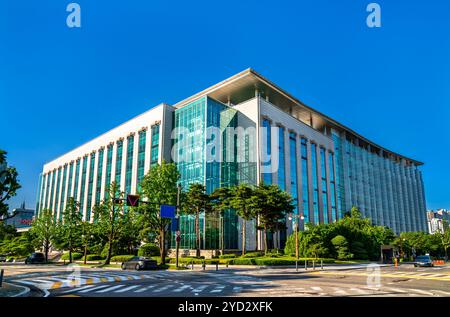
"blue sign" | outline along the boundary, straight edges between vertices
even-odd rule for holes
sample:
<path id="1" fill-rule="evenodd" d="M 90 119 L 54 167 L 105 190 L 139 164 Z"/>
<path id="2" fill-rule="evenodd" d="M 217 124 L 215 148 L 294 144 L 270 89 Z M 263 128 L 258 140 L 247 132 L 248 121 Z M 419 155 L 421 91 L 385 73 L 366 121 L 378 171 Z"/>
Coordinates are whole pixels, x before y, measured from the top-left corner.
<path id="1" fill-rule="evenodd" d="M 164 218 L 175 218 L 175 213 L 176 207 L 172 205 L 161 205 L 160 208 L 161 217 Z"/>
<path id="2" fill-rule="evenodd" d="M 178 229 L 178 223 L 179 219 L 177 218 L 173 218 L 171 224 L 171 230 L 172 232 L 176 232 Z"/>

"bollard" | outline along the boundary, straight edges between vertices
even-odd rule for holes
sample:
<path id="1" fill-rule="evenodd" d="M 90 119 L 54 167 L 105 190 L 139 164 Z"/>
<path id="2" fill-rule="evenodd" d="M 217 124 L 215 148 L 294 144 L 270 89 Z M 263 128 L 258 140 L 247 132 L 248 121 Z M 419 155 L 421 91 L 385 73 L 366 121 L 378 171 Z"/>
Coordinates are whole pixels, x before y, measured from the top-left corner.
<path id="1" fill-rule="evenodd" d="M 307 260 L 305 260 L 305 270 L 307 270 Z"/>
<path id="2" fill-rule="evenodd" d="M 228 268 L 228 264 L 229 265 L 227 260 L 226 263 L 226 268 Z"/>
<path id="3" fill-rule="evenodd" d="M 0 272 L 0 289 L 2 286 L 4 272 L 4 269 L 1 269 Z"/>
<path id="4" fill-rule="evenodd" d="M 202 266 L 203 268 L 204 271 L 206 267 L 205 261 L 204 260 Z"/>
<path id="5" fill-rule="evenodd" d="M 313 259 L 313 270 L 315 270 L 315 261 Z"/>
<path id="6" fill-rule="evenodd" d="M 194 264 L 193 259 L 191 262 L 192 270 L 194 270 Z"/>
<path id="7" fill-rule="evenodd" d="M 323 270 L 323 260 L 321 258 L 321 270 Z"/>
<path id="8" fill-rule="evenodd" d="M 218 262 L 216 262 L 216 271 L 218 271 Z"/>
<path id="9" fill-rule="evenodd" d="M 296 270 L 298 273 L 298 263 L 297 259 L 295 263 L 296 265 Z"/>

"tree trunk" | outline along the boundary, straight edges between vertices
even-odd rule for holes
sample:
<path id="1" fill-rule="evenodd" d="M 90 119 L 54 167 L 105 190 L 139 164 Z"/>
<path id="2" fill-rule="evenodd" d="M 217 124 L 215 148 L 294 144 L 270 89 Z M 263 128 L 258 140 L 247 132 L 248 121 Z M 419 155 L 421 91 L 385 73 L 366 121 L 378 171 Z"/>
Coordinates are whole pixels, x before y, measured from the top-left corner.
<path id="1" fill-rule="evenodd" d="M 267 229 L 265 224 L 264 227 L 264 253 L 267 254 L 268 243 L 267 238 Z"/>
<path id="2" fill-rule="evenodd" d="M 224 255 L 224 248 L 225 250 L 224 245 L 224 216 L 222 216 L 221 221 L 221 254 Z"/>
<path id="3" fill-rule="evenodd" d="M 72 249 L 73 248 L 69 247 L 69 263 L 72 263 Z"/>
<path id="4" fill-rule="evenodd" d="M 256 216 L 255 221 L 255 251 L 258 251 L 258 232 L 259 234 L 258 225 L 258 220 Z"/>
<path id="5" fill-rule="evenodd" d="M 112 238 L 110 235 L 108 243 L 108 250 L 107 257 L 104 264 L 106 264 L 104 265 L 110 264 L 111 257 L 112 253 Z"/>
<path id="6" fill-rule="evenodd" d="M 242 256 L 245 255 L 246 247 L 246 221 L 244 218 L 242 221 L 243 225 L 242 230 Z"/>
<path id="7" fill-rule="evenodd" d="M 47 241 L 49 240 L 45 241 L 44 246 L 45 260 L 46 264 L 48 261 L 49 245 L 49 241 Z"/>
<path id="8" fill-rule="evenodd" d="M 86 242 L 85 246 L 84 255 L 84 264 L 88 263 L 87 262 L 87 248 L 88 246 Z"/>
<path id="9" fill-rule="evenodd" d="M 195 222 L 196 236 L 196 241 L 197 239 L 196 246 L 196 256 L 199 257 L 200 257 L 201 252 L 200 251 L 200 246 L 201 240 L 200 233 L 199 216 L 199 211 L 197 210 Z"/>

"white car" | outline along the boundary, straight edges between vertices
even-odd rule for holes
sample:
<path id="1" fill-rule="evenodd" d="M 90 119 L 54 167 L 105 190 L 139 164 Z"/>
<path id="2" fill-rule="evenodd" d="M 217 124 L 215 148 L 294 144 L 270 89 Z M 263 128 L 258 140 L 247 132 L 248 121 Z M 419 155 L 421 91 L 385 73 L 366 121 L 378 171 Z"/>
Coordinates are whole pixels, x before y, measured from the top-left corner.
<path id="1" fill-rule="evenodd" d="M 6 259 L 6 255 L 0 254 L 0 262 L 6 262 L 7 258 Z"/>

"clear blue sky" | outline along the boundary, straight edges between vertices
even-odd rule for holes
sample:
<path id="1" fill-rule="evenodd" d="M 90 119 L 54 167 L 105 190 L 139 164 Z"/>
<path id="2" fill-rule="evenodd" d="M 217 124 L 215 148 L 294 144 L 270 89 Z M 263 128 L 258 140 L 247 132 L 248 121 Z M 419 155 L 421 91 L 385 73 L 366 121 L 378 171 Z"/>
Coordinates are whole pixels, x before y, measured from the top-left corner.
<path id="1" fill-rule="evenodd" d="M 17 167 L 23 187 L 10 205 L 15 208 L 24 200 L 34 208 L 38 177 L 44 163 L 162 102 L 174 103 L 248 67 L 253 68 L 311 106 L 343 123 L 375 142 L 397 152 L 425 162 L 423 170 L 428 208 L 450 208 L 450 4 L 448 0 L 416 1 L 412 0 L 378 1 L 382 9 L 382 28 L 371 29 L 366 26 L 366 7 L 369 2 L 360 0 L 268 1 L 100 1 L 79 0 L 82 12 L 82 28 L 73 30 L 66 26 L 66 5 L 72 1 L 51 0 L 31 1 L 0 0 L 0 148 L 7 150 L 9 163 Z"/>

